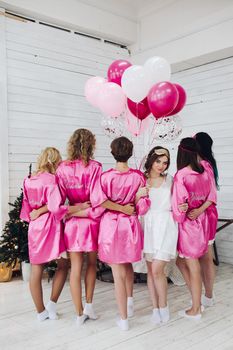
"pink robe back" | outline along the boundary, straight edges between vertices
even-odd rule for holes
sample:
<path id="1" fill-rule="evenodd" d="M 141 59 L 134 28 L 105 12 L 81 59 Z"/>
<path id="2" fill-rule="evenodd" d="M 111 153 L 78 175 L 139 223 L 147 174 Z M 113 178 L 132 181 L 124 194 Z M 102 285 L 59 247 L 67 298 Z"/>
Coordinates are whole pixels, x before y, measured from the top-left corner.
<path id="1" fill-rule="evenodd" d="M 76 160 L 72 161 L 63 161 L 59 166 L 56 173 L 63 200 L 63 201 L 68 200 L 69 204 L 73 205 L 90 201 L 92 207 L 87 209 L 88 217 L 84 218 L 72 217 L 65 222 L 65 228 L 64 232 L 65 242 L 68 251 L 96 251 L 98 246 L 98 238 L 100 218 L 104 210 L 100 205 L 104 200 L 102 196 L 102 192 L 100 182 L 100 178 L 102 171 L 102 167 L 99 162 L 92 160 L 86 165 L 80 160 Z"/>
<path id="2" fill-rule="evenodd" d="M 110 264 L 117 263 L 115 264 L 133 262 L 141 260 L 141 252 L 143 248 L 143 233 L 140 223 L 138 219 L 138 215 L 144 215 L 148 210 L 150 205 L 150 201 L 148 197 L 143 197 L 137 202 L 136 209 L 136 214 L 129 216 L 120 212 L 106 210 L 101 219 L 99 239 L 99 259 Z M 126 172 L 120 172 L 114 169 L 111 169 L 102 174 L 101 181 L 103 192 L 106 198 L 118 204 L 124 205 L 132 203 L 133 205 L 135 202 L 135 197 L 139 187 L 143 187 L 146 183 L 144 175 L 139 170 L 130 169 Z"/>
<path id="3" fill-rule="evenodd" d="M 29 222 L 28 239 L 29 254 L 30 262 L 33 264 L 42 264 L 58 258 L 65 249 L 63 233 L 63 225 L 61 221 L 67 212 L 67 207 L 61 205 L 62 200 L 61 196 L 55 175 L 45 172 L 43 172 L 24 180 L 23 190 L 24 192 L 20 218 L 25 221 Z M 42 215 L 35 220 L 31 221 L 29 215 L 32 210 L 40 208 L 46 204 L 48 208 L 48 212 Z"/>
<path id="4" fill-rule="evenodd" d="M 190 220 L 185 213 L 179 211 L 178 205 L 184 203 L 188 203 L 189 210 L 200 207 L 205 201 L 209 200 L 216 204 L 216 189 L 212 181 L 208 172 L 206 171 L 200 174 L 186 167 L 177 172 L 174 178 L 172 200 L 172 206 L 174 219 L 178 222 L 179 226 L 178 244 L 177 248 L 179 255 L 189 258 L 198 258 L 204 255 L 208 248 L 208 244 L 210 233 L 210 227 L 206 211 L 195 220 Z"/>

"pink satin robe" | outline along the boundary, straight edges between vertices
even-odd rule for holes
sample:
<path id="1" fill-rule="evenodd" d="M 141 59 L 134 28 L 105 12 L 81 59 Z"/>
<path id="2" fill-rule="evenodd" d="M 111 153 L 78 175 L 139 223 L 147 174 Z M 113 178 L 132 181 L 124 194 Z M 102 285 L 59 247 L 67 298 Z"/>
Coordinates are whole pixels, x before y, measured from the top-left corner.
<path id="1" fill-rule="evenodd" d="M 138 200 L 136 207 L 136 214 L 129 216 L 119 212 L 106 210 L 101 219 L 99 238 L 99 248 L 98 248 L 100 260 L 109 264 L 130 263 L 141 260 L 141 254 L 143 247 L 143 233 L 141 225 L 138 218 L 138 215 L 144 215 L 148 210 L 150 205 L 150 201 L 148 197 L 144 197 Z M 124 205 L 131 203 L 135 203 L 135 195 L 139 188 L 145 186 L 146 182 L 143 173 L 137 170 L 130 169 L 126 172 L 120 172 L 114 169 L 111 169 L 102 174 L 101 179 L 102 189 L 107 199 L 119 204 Z"/>
<path id="2" fill-rule="evenodd" d="M 177 248 L 179 255 L 188 258 L 198 258 L 202 256 L 207 252 L 210 230 L 207 212 L 202 213 L 196 220 L 190 220 L 187 215 L 179 210 L 178 205 L 187 202 L 190 210 L 200 207 L 205 201 L 209 200 L 216 204 L 216 188 L 211 180 L 208 172 L 206 171 L 200 174 L 186 167 L 177 172 L 174 178 L 172 200 L 172 206 L 174 219 L 178 222 L 178 227 L 179 231 Z"/>
<path id="3" fill-rule="evenodd" d="M 215 203 L 212 204 L 212 205 L 208 207 L 206 211 L 207 213 L 209 224 L 209 244 L 211 244 L 215 239 L 216 234 L 218 217 L 218 213 L 217 208 Z M 212 186 L 216 186 L 215 181 L 214 175 L 212 167 L 208 161 L 202 160 L 201 163 L 207 172 L 208 172 L 212 182 Z"/>
<path id="4" fill-rule="evenodd" d="M 23 199 L 20 217 L 23 220 L 29 222 L 28 237 L 29 258 L 32 264 L 40 264 L 49 262 L 59 257 L 65 250 L 63 231 L 63 225 L 61 220 L 67 212 L 67 207 L 60 205 L 62 200 L 61 196 L 55 175 L 45 172 L 43 172 L 24 180 L 23 191 Z M 47 213 L 43 214 L 35 220 L 31 221 L 29 215 L 32 210 L 39 208 L 47 204 L 48 209 Z"/>
<path id="5" fill-rule="evenodd" d="M 87 166 L 80 160 L 76 160 L 72 161 L 63 161 L 59 166 L 56 173 L 58 178 L 60 190 L 63 198 L 63 203 L 67 198 L 71 206 L 79 203 L 83 203 L 87 201 L 91 201 L 91 207 L 87 209 L 88 217 L 83 218 L 73 217 L 65 221 L 65 227 L 64 232 L 65 244 L 68 251 L 81 252 L 86 252 L 97 251 L 98 245 L 98 238 L 100 218 L 104 210 L 100 205 L 103 202 L 100 182 L 100 178 L 102 171 L 102 166 L 98 161 L 90 160 Z"/>

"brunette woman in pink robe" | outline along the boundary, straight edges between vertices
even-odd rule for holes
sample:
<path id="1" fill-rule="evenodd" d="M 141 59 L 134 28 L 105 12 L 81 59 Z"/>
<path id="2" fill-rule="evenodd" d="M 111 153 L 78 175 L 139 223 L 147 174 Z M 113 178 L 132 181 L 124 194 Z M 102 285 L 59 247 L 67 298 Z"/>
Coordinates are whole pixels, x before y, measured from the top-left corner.
<path id="1" fill-rule="evenodd" d="M 72 297 L 77 313 L 77 318 L 76 320 L 77 326 L 81 326 L 87 318 L 95 319 L 97 318 L 93 309 L 92 303 L 96 277 L 96 258 L 97 254 L 100 217 L 104 210 L 100 205 L 103 202 L 100 181 L 102 167 L 100 163 L 92 159 L 96 142 L 95 137 L 88 129 L 79 129 L 74 132 L 69 141 L 68 146 L 68 160 L 62 162 L 59 166 L 56 173 L 63 199 L 63 203 L 67 199 L 70 205 L 82 205 L 83 209 L 76 214 L 65 221 L 64 235 L 66 248 L 69 253 L 71 261 L 70 285 Z M 85 291 L 86 303 L 84 309 L 82 303 L 82 295 L 81 276 L 85 251 L 87 254 L 87 266 L 85 276 Z"/>
<path id="2" fill-rule="evenodd" d="M 111 142 L 111 152 L 116 161 L 115 169 L 111 169 L 103 173 L 101 177 L 101 183 L 104 194 L 107 201 L 102 204 L 107 209 L 101 218 L 99 238 L 99 256 L 100 260 L 109 264 L 112 269 L 114 280 L 116 298 L 120 315 L 120 318 L 117 323 L 121 330 L 129 330 L 128 317 L 133 315 L 133 300 L 132 295 L 134 274 L 133 273 L 132 263 L 141 260 L 143 245 L 143 234 L 141 226 L 138 219 L 138 215 L 144 215 L 148 210 L 150 205 L 150 201 L 148 197 L 148 191 L 145 187 L 146 181 L 143 173 L 128 166 L 127 161 L 132 156 L 133 148 L 132 142 L 125 137 L 120 137 Z"/>
<path id="3" fill-rule="evenodd" d="M 207 214 L 209 222 L 210 232 L 208 247 L 207 253 L 200 258 L 201 267 L 202 271 L 203 282 L 205 289 L 205 293 L 202 297 L 202 305 L 206 307 L 213 306 L 214 304 L 214 295 L 213 291 L 215 276 L 215 266 L 213 262 L 213 241 L 214 243 L 216 233 L 218 216 L 216 205 L 214 203 L 207 208 Z M 199 146 L 199 155 L 201 159 L 201 163 L 205 169 L 209 174 L 214 186 L 218 189 L 219 188 L 218 181 L 218 173 L 217 164 L 212 150 L 213 140 L 207 133 L 203 132 L 199 132 L 194 136 Z M 196 209 L 196 212 L 190 214 L 200 215 L 200 210 Z"/>
<path id="4" fill-rule="evenodd" d="M 191 292 L 192 298 L 192 307 L 185 311 L 179 313 L 181 316 L 197 320 L 201 318 L 201 294 L 202 284 L 200 264 L 198 259 L 204 255 L 208 251 L 209 231 L 209 224 L 206 210 L 212 203 L 216 203 L 216 189 L 212 184 L 209 174 L 198 161 L 198 146 L 196 141 L 192 138 L 184 138 L 180 143 L 177 156 L 177 172 L 174 178 L 172 201 L 172 205 L 174 218 L 178 223 L 179 232 L 178 239 L 178 252 L 179 256 L 177 260 L 177 266 L 181 265 L 181 271 Z M 202 213 L 194 220 L 189 218 L 189 214 L 196 208 L 202 208 Z M 184 271 L 184 261 L 185 263 L 185 274 Z M 181 258 L 183 260 L 180 265 Z"/>
<path id="5" fill-rule="evenodd" d="M 22 210 L 21 208 L 20 218 L 25 221 L 29 222 L 28 241 L 29 256 L 32 269 L 30 279 L 30 288 L 33 300 L 35 304 L 38 313 L 37 317 L 40 322 L 48 318 L 53 319 L 57 319 L 56 308 L 56 304 L 66 280 L 68 267 L 67 263 L 67 259 L 61 258 L 62 254 L 66 252 L 63 236 L 63 226 L 61 220 L 68 211 L 67 207 L 61 206 L 62 199 L 55 175 L 55 171 L 61 159 L 59 151 L 51 147 L 47 147 L 41 154 L 38 160 L 37 171 L 31 176 L 24 180 Z M 44 264 L 58 258 L 57 263 L 58 267 L 53 280 L 52 291 L 49 303 L 44 307 L 42 285 L 41 283 Z M 39 210 L 42 206 L 42 211 Z"/>

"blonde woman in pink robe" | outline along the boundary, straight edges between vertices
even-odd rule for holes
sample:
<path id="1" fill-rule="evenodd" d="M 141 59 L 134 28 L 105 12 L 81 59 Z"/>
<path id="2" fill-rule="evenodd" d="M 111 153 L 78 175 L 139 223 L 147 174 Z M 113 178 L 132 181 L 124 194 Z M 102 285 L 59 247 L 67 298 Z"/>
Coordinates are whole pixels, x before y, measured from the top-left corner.
<path id="1" fill-rule="evenodd" d="M 41 154 L 38 160 L 37 167 L 37 171 L 31 176 L 24 180 L 22 210 L 21 208 L 20 218 L 25 221 L 29 222 L 28 239 L 29 256 L 32 269 L 30 279 L 30 290 L 38 313 L 37 317 L 40 322 L 48 318 L 53 319 L 57 319 L 56 308 L 56 304 L 66 280 L 68 267 L 67 260 L 61 257 L 66 250 L 63 237 L 63 226 L 61 220 L 69 211 L 68 207 L 61 206 L 61 196 L 55 175 L 56 168 L 61 160 L 60 154 L 58 150 L 48 146 Z M 53 279 L 52 291 L 49 303 L 44 307 L 42 285 L 41 283 L 44 264 L 57 258 L 57 270 Z"/>
<path id="2" fill-rule="evenodd" d="M 101 219 L 99 238 L 99 256 L 100 260 L 107 263 L 111 266 L 113 274 L 115 287 L 115 293 L 119 311 L 120 317 L 117 324 L 121 330 L 129 330 L 128 317 L 133 316 L 133 297 L 132 297 L 134 273 L 133 272 L 132 263 L 141 260 L 141 255 L 143 247 L 143 234 L 141 226 L 138 219 L 138 215 L 144 215 L 150 207 L 150 201 L 148 197 L 148 191 L 146 187 L 146 181 L 143 173 L 128 166 L 127 161 L 132 155 L 133 149 L 133 145 L 131 141 L 124 137 L 120 137 L 111 142 L 111 152 L 116 161 L 116 165 L 114 169 L 110 169 L 102 174 L 101 179 L 102 189 L 104 193 L 106 200 L 102 205 L 107 209 Z"/>
<path id="3" fill-rule="evenodd" d="M 65 221 L 64 237 L 66 247 L 71 260 L 70 288 L 77 315 L 76 322 L 77 326 L 81 326 L 87 318 L 95 319 L 97 318 L 92 305 L 96 276 L 96 263 L 100 217 L 104 210 L 100 205 L 103 202 L 100 184 L 100 178 L 102 170 L 101 164 L 93 159 L 93 157 L 96 141 L 95 137 L 88 129 L 77 129 L 72 135 L 68 143 L 68 159 L 60 164 L 56 173 L 62 195 L 63 201 L 68 200 L 69 204 L 73 206 L 77 204 L 82 205 L 82 210 L 71 216 Z M 84 309 L 82 302 L 82 295 L 81 276 L 85 251 L 87 254 L 87 266 L 85 274 L 85 291 L 86 303 Z"/>
<path id="4" fill-rule="evenodd" d="M 177 260 L 177 265 L 179 266 L 192 295 L 192 306 L 190 309 L 180 312 L 180 316 L 197 320 L 201 318 L 201 295 L 202 285 L 201 272 L 199 260 L 208 250 L 209 232 L 210 234 L 209 225 L 206 209 L 213 203 L 216 203 L 216 189 L 212 184 L 209 174 L 198 161 L 198 146 L 196 141 L 192 138 L 184 138 L 180 143 L 177 156 L 177 172 L 174 178 L 172 201 L 173 215 L 178 224 L 179 231 L 177 248 L 179 256 Z M 189 214 L 196 208 L 202 208 L 202 213 L 194 220 L 189 218 Z"/>

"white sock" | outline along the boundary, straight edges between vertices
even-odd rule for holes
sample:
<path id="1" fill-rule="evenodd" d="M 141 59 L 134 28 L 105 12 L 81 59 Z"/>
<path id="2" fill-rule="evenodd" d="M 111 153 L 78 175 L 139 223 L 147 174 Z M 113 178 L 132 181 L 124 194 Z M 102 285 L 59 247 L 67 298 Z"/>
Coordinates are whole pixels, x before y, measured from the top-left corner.
<path id="1" fill-rule="evenodd" d="M 77 314 L 76 323 L 78 327 L 79 327 L 84 324 L 84 323 L 88 318 L 88 316 L 84 314 L 80 316 L 78 315 Z"/>
<path id="2" fill-rule="evenodd" d="M 204 295 L 202 295 L 201 300 L 201 304 L 205 307 L 210 307 L 214 306 L 214 293 L 212 297 L 213 298 L 210 298 Z"/>
<path id="3" fill-rule="evenodd" d="M 54 302 L 50 300 L 49 301 L 46 306 L 46 310 L 47 310 L 49 314 L 49 318 L 52 320 L 58 319 L 57 311 L 56 310 L 57 304 Z"/>
<path id="4" fill-rule="evenodd" d="M 49 314 L 47 310 L 45 308 L 41 313 L 37 313 L 37 317 L 38 321 L 42 322 L 43 321 L 49 318 Z"/>
<path id="5" fill-rule="evenodd" d="M 159 310 L 158 308 L 154 308 L 153 311 L 151 318 L 152 323 L 157 324 L 159 324 L 161 322 L 161 318 L 160 315 Z"/>
<path id="6" fill-rule="evenodd" d="M 127 314 L 129 318 L 132 317 L 133 317 L 134 313 L 134 304 L 133 297 L 128 297 L 127 300 Z"/>
<path id="7" fill-rule="evenodd" d="M 164 323 L 168 322 L 170 318 L 170 315 L 168 306 L 167 306 L 163 308 L 161 308 L 159 309 L 161 320 Z"/>
<path id="8" fill-rule="evenodd" d="M 99 317 L 95 314 L 93 307 L 93 304 L 91 303 L 86 303 L 84 308 L 83 313 L 86 315 L 91 319 L 95 320 Z"/>
<path id="9" fill-rule="evenodd" d="M 121 330 L 126 331 L 129 329 L 128 319 L 122 320 L 124 319 L 119 318 L 116 322 L 118 326 Z"/>

